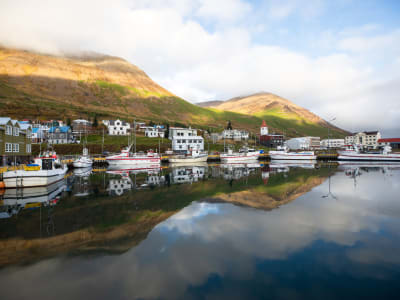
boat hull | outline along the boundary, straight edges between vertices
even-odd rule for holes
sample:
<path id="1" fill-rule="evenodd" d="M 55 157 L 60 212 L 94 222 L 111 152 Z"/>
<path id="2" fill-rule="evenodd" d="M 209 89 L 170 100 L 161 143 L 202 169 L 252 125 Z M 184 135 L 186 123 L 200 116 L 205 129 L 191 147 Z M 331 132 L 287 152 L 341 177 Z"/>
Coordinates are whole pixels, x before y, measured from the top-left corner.
<path id="1" fill-rule="evenodd" d="M 208 155 L 203 155 L 205 156 L 193 157 L 184 158 L 176 157 L 171 157 L 167 160 L 171 163 L 191 163 L 206 162 L 208 158 Z"/>
<path id="2" fill-rule="evenodd" d="M 226 163 L 244 162 L 253 161 L 253 162 L 258 160 L 260 153 L 258 152 L 255 152 L 251 153 L 235 153 L 229 154 L 231 153 L 226 154 L 226 153 L 220 155 L 220 158 L 221 162 Z"/>
<path id="3" fill-rule="evenodd" d="M 316 155 L 301 154 L 287 153 L 277 154 L 273 154 L 269 153 L 270 157 L 273 160 L 308 160 L 310 161 L 315 160 L 317 159 Z"/>
<path id="4" fill-rule="evenodd" d="M 32 187 L 47 186 L 60 180 L 64 179 L 64 175 L 66 174 L 67 170 L 66 168 L 62 169 L 48 170 L 28 171 L 21 170 L 4 172 L 3 176 L 3 180 L 6 188 L 19 188 Z"/>
<path id="5" fill-rule="evenodd" d="M 400 160 L 400 154 L 375 154 L 351 153 L 347 153 L 339 152 L 338 160 L 357 161 L 395 161 L 399 162 Z"/>
<path id="6" fill-rule="evenodd" d="M 92 166 L 93 164 L 93 162 L 89 161 L 91 162 L 79 161 L 74 161 L 73 163 L 73 167 L 76 168 L 87 168 Z"/>
<path id="7" fill-rule="evenodd" d="M 160 163 L 161 159 L 160 157 L 156 157 L 152 158 L 148 157 L 144 158 L 140 158 L 128 157 L 127 158 L 107 159 L 105 160 L 109 163 L 108 164 L 113 166 L 120 165 L 138 165 L 149 164 Z"/>

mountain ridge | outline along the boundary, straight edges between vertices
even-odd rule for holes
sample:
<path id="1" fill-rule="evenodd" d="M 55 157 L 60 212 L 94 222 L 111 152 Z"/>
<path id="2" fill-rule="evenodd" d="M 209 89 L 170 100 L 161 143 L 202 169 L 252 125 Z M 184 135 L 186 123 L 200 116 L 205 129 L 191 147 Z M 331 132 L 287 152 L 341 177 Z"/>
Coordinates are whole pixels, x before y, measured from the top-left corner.
<path id="1" fill-rule="evenodd" d="M 316 127 L 318 126 L 340 132 L 345 135 L 348 132 L 329 123 L 309 110 L 294 103 L 289 100 L 272 93 L 264 92 L 260 92 L 252 94 L 233 98 L 224 101 L 209 101 L 198 104 L 205 107 L 245 114 L 255 116 L 266 120 L 273 128 L 277 129 L 283 125 L 278 123 L 278 116 L 285 120 L 286 125 L 289 125 L 287 129 L 292 129 L 293 134 L 299 133 L 296 127 Z"/>

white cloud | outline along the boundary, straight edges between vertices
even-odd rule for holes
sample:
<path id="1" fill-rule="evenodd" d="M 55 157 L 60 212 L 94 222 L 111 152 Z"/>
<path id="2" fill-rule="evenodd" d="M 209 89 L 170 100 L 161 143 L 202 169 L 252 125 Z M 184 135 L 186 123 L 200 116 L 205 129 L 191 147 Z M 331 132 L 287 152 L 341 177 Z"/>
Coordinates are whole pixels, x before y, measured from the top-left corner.
<path id="1" fill-rule="evenodd" d="M 322 41 L 314 44 L 324 50 L 320 55 L 309 55 L 290 48 L 263 43 L 255 43 L 252 34 L 268 34 L 273 29 L 268 22 L 248 23 L 257 12 L 249 3 L 237 0 L 213 1 L 203 0 L 133 1 L 117 0 L 111 5 L 106 1 L 24 1 L 16 0 L 0 2 L 0 43 L 12 46 L 59 54 L 63 52 L 89 50 L 123 57 L 140 67 L 156 81 L 174 93 L 192 102 L 216 99 L 223 99 L 260 91 L 269 91 L 287 98 L 327 118 L 335 114 L 339 125 L 351 130 L 375 128 L 394 131 L 398 129 L 399 107 L 396 91 L 376 88 L 390 82 L 399 82 L 400 72 L 394 63 L 400 51 L 400 30 L 395 30 L 378 35 L 379 25 L 371 24 L 337 32 L 328 30 L 321 34 Z M 305 17 L 319 16 L 325 9 L 323 1 L 293 1 L 266 1 L 265 7 L 269 8 L 269 15 L 276 19 L 285 18 L 295 14 Z M 389 107 L 391 114 L 385 113 Z"/>

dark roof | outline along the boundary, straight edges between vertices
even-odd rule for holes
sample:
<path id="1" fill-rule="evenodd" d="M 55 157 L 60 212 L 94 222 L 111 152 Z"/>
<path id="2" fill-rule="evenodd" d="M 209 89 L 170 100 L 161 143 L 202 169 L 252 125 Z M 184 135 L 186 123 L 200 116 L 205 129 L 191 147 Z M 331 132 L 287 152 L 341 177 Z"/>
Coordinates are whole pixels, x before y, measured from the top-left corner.
<path id="1" fill-rule="evenodd" d="M 368 135 L 375 135 L 379 132 L 377 131 L 365 131 L 364 133 Z"/>

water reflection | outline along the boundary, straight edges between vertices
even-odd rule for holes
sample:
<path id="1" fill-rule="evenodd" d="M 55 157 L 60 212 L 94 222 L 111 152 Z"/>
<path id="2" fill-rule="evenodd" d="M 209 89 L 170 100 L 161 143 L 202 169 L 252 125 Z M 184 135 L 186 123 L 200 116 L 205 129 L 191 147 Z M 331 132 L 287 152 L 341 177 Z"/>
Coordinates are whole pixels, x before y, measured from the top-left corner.
<path id="1" fill-rule="evenodd" d="M 18 298 L 101 299 L 164 298 L 168 299 L 227 298 L 284 298 L 288 299 L 309 298 L 393 298 L 397 294 L 400 275 L 400 220 L 400 204 L 398 200 L 400 189 L 400 168 L 392 165 L 323 167 L 317 169 L 302 165 L 285 165 L 277 164 L 263 165 L 174 166 L 155 170 L 97 173 L 90 174 L 90 187 L 99 191 L 86 197 L 77 197 L 64 193 L 62 200 L 53 210 L 54 236 L 44 239 L 34 233 L 33 225 L 38 215 L 34 213 L 6 220 L 0 228 L 0 265 L 13 267 L 1 269 L 2 295 L 5 299 Z M 110 186 L 114 181 L 129 179 L 131 189 L 110 195 Z M 358 169 L 356 189 L 347 172 Z M 155 182 L 154 188 L 140 189 L 148 182 Z M 19 288 L 21 277 L 25 280 L 24 288 Z"/>
<path id="2" fill-rule="evenodd" d="M 66 187 L 65 180 L 57 182 L 45 187 L 36 187 L 17 189 L 6 189 L 1 197 L 0 218 L 9 218 L 17 214 L 22 210 L 27 209 L 31 210 L 39 208 L 42 206 L 51 206 L 56 205 L 60 198 L 60 196 Z"/>

